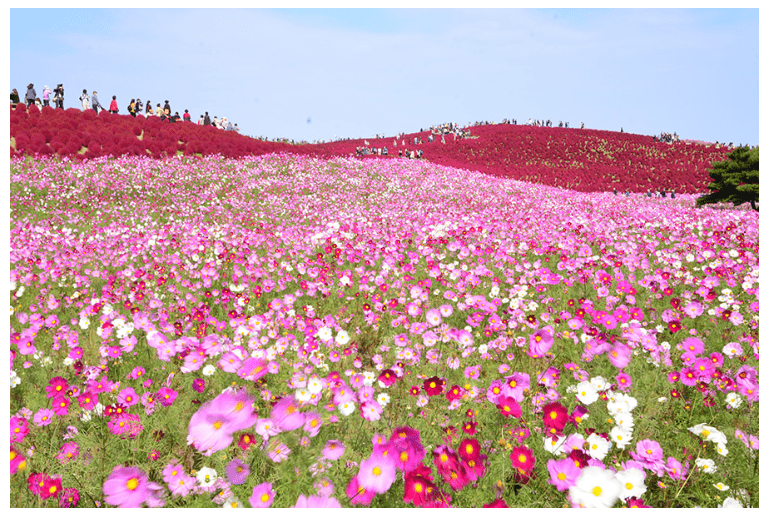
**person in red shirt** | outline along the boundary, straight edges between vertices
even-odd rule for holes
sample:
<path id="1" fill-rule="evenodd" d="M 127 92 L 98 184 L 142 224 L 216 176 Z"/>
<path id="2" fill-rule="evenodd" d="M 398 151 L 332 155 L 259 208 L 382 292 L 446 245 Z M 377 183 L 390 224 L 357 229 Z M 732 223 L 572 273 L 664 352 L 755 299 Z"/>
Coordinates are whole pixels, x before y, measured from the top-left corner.
<path id="1" fill-rule="evenodd" d="M 183 120 L 186 121 L 191 121 L 191 117 L 187 109 L 186 109 L 183 115 Z"/>
<path id="2" fill-rule="evenodd" d="M 113 96 L 113 98 L 110 104 L 109 111 L 109 112 L 113 114 L 117 114 L 118 112 L 118 107 L 116 99 L 116 96 Z"/>

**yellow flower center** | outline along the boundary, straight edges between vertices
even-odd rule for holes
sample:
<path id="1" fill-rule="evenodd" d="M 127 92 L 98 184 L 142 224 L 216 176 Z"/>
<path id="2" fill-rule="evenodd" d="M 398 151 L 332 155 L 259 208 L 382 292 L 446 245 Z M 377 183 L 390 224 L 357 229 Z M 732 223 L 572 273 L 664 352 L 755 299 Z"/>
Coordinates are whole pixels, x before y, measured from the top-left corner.
<path id="1" fill-rule="evenodd" d="M 602 493 L 602 489 L 600 487 L 596 486 L 597 487 L 593 488 L 592 492 L 596 497 L 600 495 Z"/>
<path id="2" fill-rule="evenodd" d="M 137 478 L 132 478 L 127 481 L 126 485 L 127 489 L 131 490 L 131 491 L 135 490 L 138 486 L 139 482 Z"/>

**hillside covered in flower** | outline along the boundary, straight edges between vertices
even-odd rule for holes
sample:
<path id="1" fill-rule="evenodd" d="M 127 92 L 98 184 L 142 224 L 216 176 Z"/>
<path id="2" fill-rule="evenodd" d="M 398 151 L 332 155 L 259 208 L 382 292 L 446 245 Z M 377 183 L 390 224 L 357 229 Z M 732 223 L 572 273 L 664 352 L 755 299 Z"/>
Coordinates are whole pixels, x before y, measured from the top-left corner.
<path id="1" fill-rule="evenodd" d="M 650 136 L 594 130 L 497 124 L 470 127 L 471 137 L 459 139 L 446 135 L 443 144 L 438 136 L 434 142 L 412 145 L 414 138 L 427 140 L 430 132 L 406 134 L 393 147 L 394 137 L 366 140 L 370 148 L 388 148 L 388 156 L 376 155 L 368 158 L 396 160 L 400 149 L 422 149 L 424 159 L 433 163 L 481 172 L 485 174 L 586 192 L 612 191 L 638 193 L 661 190 L 683 193 L 704 193 L 709 180 L 708 170 L 713 162 L 723 160 L 729 148 L 682 141 L 674 144 L 656 141 Z M 314 144 L 288 144 L 263 141 L 207 126 L 199 126 L 193 123 L 168 123 L 153 117 L 118 115 L 73 109 L 61 110 L 44 107 L 41 111 L 33 106 L 28 110 L 20 103 L 11 113 L 11 155 L 55 155 L 80 160 L 88 160 L 107 155 L 128 155 L 158 158 L 180 154 L 188 156 L 219 155 L 236 158 L 279 152 L 327 158 L 353 156 L 357 147 L 366 145 L 363 139 Z"/>
<path id="2" fill-rule="evenodd" d="M 568 190 L 410 159 L 331 157 L 345 150 L 341 143 L 317 147 L 321 155 L 277 153 L 265 143 L 201 127 L 70 112 L 12 115 L 17 150 L 10 163 L 10 504 L 19 507 L 173 506 L 178 507 L 552 507 L 585 506 L 676 507 L 759 506 L 759 217 L 747 208 L 695 208 L 693 195 L 681 194 L 675 200 Z M 506 153 L 530 158 L 549 128 L 487 127 L 453 153 L 468 162 L 486 157 L 512 139 Z M 550 143 L 550 154 L 608 161 L 605 150 L 566 151 Z M 650 143 L 623 138 L 636 167 L 657 165 L 634 156 Z M 77 158 L 25 157 L 31 148 L 53 147 L 58 155 Z M 485 140 L 484 153 L 458 152 Z"/>

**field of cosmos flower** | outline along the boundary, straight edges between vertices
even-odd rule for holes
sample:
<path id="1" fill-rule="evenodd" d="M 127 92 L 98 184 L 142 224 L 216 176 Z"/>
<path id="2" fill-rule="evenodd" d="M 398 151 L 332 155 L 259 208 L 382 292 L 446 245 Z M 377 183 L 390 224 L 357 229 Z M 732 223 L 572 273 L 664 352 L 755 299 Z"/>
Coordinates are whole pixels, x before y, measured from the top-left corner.
<path id="1" fill-rule="evenodd" d="M 10 383 L 11 505 L 17 507 L 302 507 L 542 507 L 601 506 L 674 507 L 759 506 L 758 215 L 747 207 L 694 207 L 694 195 L 680 194 L 677 199 L 576 192 L 407 159 L 318 158 L 306 155 L 268 154 L 249 157 L 105 155 L 90 159 L 14 156 L 10 164 Z"/>

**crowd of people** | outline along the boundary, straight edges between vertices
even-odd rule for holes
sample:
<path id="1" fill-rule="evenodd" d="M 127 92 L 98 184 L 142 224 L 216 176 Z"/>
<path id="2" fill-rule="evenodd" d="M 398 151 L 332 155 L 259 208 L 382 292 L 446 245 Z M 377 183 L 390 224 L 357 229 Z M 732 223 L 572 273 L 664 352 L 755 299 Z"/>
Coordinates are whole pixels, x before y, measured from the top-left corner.
<path id="1" fill-rule="evenodd" d="M 676 199 L 676 194 L 674 190 L 669 192 L 663 189 L 658 191 L 658 189 L 652 192 L 650 190 L 645 193 L 645 197 L 652 198 L 665 198 L 669 195 L 671 199 Z M 630 191 L 628 190 L 622 194 L 626 197 L 630 197 Z M 614 190 L 613 194 L 618 196 L 618 191 Z"/>
<path id="2" fill-rule="evenodd" d="M 656 142 L 675 143 L 680 141 L 679 137 L 677 133 L 662 132 L 658 137 L 654 135 L 654 141 Z"/>
<path id="3" fill-rule="evenodd" d="M 179 115 L 178 111 L 173 112 L 168 100 L 165 101 L 163 106 L 159 101 L 154 108 L 148 99 L 144 105 L 140 98 L 130 99 L 127 109 L 128 113 L 134 117 L 140 114 L 147 116 L 156 116 L 171 123 L 180 121 L 191 122 L 191 115 L 186 108 L 183 115 Z M 64 109 L 64 84 L 58 84 L 56 88 L 51 90 L 46 84 L 43 89 L 42 97 L 38 97 L 34 85 L 30 83 L 24 96 L 24 101 L 27 106 L 35 105 L 39 108 L 49 107 L 52 99 L 54 108 Z M 119 108 L 116 96 L 112 96 L 108 109 L 101 104 L 96 90 L 89 94 L 84 88 L 78 99 L 83 112 L 92 108 L 97 114 L 101 111 L 106 110 L 113 114 L 119 114 Z M 238 124 L 229 122 L 226 117 L 219 119 L 215 116 L 211 119 L 207 111 L 196 123 L 200 125 L 210 125 L 223 130 L 239 132 Z M 10 95 L 10 101 L 13 106 L 21 102 L 17 89 L 13 89 Z"/>

